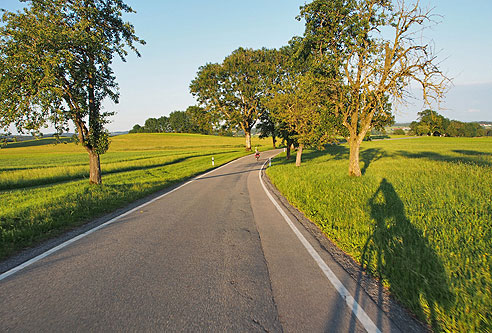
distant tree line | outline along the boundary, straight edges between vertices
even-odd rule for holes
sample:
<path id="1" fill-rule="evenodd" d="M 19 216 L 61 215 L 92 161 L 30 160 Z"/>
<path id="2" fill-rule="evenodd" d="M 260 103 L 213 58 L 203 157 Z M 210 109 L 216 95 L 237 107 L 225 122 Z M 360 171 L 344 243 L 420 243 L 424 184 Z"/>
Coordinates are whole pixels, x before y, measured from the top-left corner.
<path id="1" fill-rule="evenodd" d="M 128 133 L 194 133 L 210 135 L 212 134 L 227 135 L 233 135 L 234 131 L 225 124 L 221 124 L 214 116 L 212 113 L 208 112 L 203 108 L 198 106 L 190 106 L 184 111 L 175 111 L 170 113 L 169 116 L 162 116 L 158 118 L 148 118 L 145 122 L 143 126 L 136 124 Z"/>
<path id="2" fill-rule="evenodd" d="M 465 137 L 469 137 L 492 136 L 492 128 L 486 128 L 476 122 L 463 122 L 455 120 L 451 120 L 432 110 L 428 109 L 418 113 L 418 120 L 411 123 L 409 134 L 421 136 L 425 135 L 434 136 Z"/>

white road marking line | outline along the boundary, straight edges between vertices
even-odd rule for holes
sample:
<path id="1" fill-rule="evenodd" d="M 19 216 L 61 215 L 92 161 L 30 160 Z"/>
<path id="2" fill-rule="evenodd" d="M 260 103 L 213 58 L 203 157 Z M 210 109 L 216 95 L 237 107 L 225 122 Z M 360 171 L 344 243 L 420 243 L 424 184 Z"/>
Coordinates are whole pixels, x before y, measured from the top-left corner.
<path id="1" fill-rule="evenodd" d="M 0 275 L 0 281 L 35 263 L 40 260 L 54 253 L 79 240 L 93 233 L 98 230 L 107 226 L 132 213 L 166 196 L 199 179 L 245 157 L 248 157 L 249 155 L 245 156 L 227 163 L 206 173 L 196 177 L 174 189 L 161 195 L 134 208 L 126 212 L 121 214 L 106 222 L 66 241 L 35 257 L 1 274 Z"/>
<path id="2" fill-rule="evenodd" d="M 267 162 L 266 160 L 259 172 L 259 176 L 260 182 L 265 192 L 271 201 L 285 220 L 292 230 L 321 269 L 325 275 L 344 300 L 355 316 L 356 316 L 367 332 L 382 333 L 363 309 L 352 296 L 348 290 L 333 272 L 299 230 L 273 197 L 265 186 L 261 176 L 262 171 Z"/>

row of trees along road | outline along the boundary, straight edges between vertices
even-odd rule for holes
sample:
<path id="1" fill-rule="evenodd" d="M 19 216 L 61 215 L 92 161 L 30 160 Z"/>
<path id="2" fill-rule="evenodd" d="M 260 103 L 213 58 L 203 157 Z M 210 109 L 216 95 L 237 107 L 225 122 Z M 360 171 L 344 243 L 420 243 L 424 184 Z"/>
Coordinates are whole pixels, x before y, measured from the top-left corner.
<path id="1" fill-rule="evenodd" d="M 68 131 L 69 121 L 75 125 L 78 140 L 88 153 L 90 162 L 90 183 L 102 184 L 99 155 L 107 151 L 109 144 L 109 134 L 104 127 L 112 113 L 101 111 L 101 103 L 106 97 L 117 103 L 119 98 L 118 87 L 111 65 L 115 54 L 125 61 L 128 48 L 140 56 L 135 45 L 145 43 L 135 35 L 134 27 L 122 19 L 123 13 L 132 13 L 133 9 L 120 0 L 31 0 L 24 11 L 3 13 L 0 26 L 0 125 L 6 132 L 13 124 L 20 133 L 38 131 L 49 123 L 53 124 L 59 134 Z"/>
<path id="2" fill-rule="evenodd" d="M 370 130 L 381 128 L 393 122 L 392 104 L 398 104 L 411 95 L 409 87 L 413 81 L 421 85 L 424 101 L 428 104 L 442 99 L 448 80 L 438 67 L 435 55 L 429 43 L 422 41 L 422 31 L 435 23 L 431 11 L 422 9 L 417 2 L 408 6 L 404 1 L 376 0 L 316 0 L 302 7 L 298 19 L 306 23 L 303 37 L 294 37 L 287 46 L 278 50 L 255 50 L 239 48 L 221 62 L 200 67 L 197 76 L 190 85 L 191 92 L 206 110 L 215 114 L 221 119 L 241 127 L 246 134 L 246 149 L 251 149 L 250 136 L 251 128 L 260 120 L 259 128 L 265 132 L 295 141 L 299 146 L 296 164 L 300 165 L 303 146 L 321 146 L 341 135 L 346 138 L 350 149 L 349 164 L 349 176 L 361 176 L 359 153 L 361 143 Z"/>
<path id="3" fill-rule="evenodd" d="M 216 120 L 230 128 L 240 127 L 246 135 L 246 149 L 251 150 L 251 129 L 261 119 L 264 130 L 299 145 L 297 162 L 300 166 L 302 148 L 307 145 L 320 146 L 340 135 L 346 138 L 350 146 L 349 175 L 360 176 L 359 151 L 362 140 L 371 129 L 383 126 L 393 120 L 390 103 L 400 102 L 409 95 L 409 85 L 415 81 L 422 86 L 424 100 L 429 103 L 442 97 L 447 79 L 436 65 L 436 59 L 428 43 L 422 41 L 422 30 L 433 23 L 430 11 L 422 10 L 417 3 L 407 6 L 404 1 L 378 0 L 315 0 L 302 7 L 298 19 L 305 20 L 304 37 L 294 37 L 287 47 L 277 50 L 239 48 L 220 63 L 201 66 L 189 89 L 201 106 Z M 104 127 L 111 113 L 101 113 L 101 102 L 106 97 L 118 102 L 117 84 L 111 66 L 115 53 L 124 60 L 127 47 L 139 54 L 134 44 L 145 44 L 135 34 L 133 26 L 122 20 L 122 14 L 134 11 L 121 0 L 30 0 L 24 12 L 4 13 L 0 30 L 0 126 L 7 131 L 12 124 L 20 131 L 37 131 L 51 121 L 59 133 L 67 130 L 70 121 L 75 124 L 79 140 L 90 156 L 90 183 L 101 183 L 99 156 L 109 148 L 108 134 Z"/>

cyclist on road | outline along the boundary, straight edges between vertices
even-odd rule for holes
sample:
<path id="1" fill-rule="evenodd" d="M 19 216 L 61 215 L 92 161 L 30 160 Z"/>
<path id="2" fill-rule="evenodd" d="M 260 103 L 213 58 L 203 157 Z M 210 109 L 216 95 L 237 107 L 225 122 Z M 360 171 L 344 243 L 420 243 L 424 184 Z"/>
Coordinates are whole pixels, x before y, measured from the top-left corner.
<path id="1" fill-rule="evenodd" d="M 255 147 L 255 157 L 258 162 L 260 155 L 260 154 L 257 147 Z"/>

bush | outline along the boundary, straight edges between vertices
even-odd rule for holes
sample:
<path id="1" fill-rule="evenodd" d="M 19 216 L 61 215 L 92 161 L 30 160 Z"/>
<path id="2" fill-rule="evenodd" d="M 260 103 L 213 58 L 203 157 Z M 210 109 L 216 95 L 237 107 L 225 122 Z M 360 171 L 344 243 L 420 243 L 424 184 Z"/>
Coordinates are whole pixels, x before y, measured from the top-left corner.
<path id="1" fill-rule="evenodd" d="M 399 129 L 395 129 L 393 132 L 394 135 L 404 135 L 406 134 L 404 130 L 400 128 Z"/>

